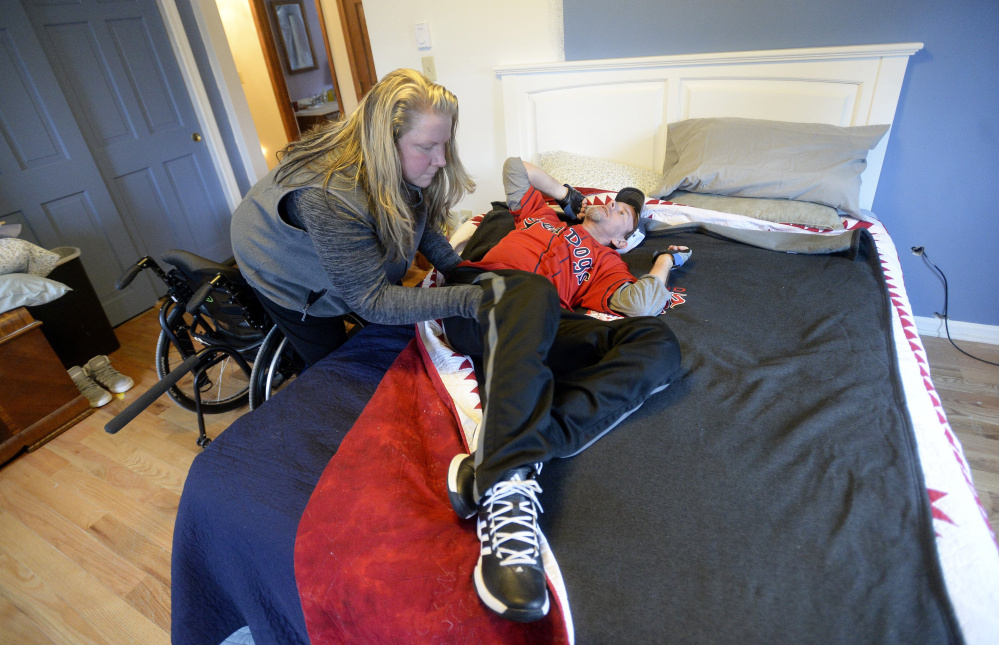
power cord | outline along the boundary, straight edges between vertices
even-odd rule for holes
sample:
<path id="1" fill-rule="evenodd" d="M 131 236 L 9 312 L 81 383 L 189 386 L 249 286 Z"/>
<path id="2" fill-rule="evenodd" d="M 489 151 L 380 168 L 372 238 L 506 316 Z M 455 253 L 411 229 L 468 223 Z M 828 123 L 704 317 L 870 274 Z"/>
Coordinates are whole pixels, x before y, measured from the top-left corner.
<path id="1" fill-rule="evenodd" d="M 951 337 L 949 330 L 948 301 L 949 293 L 947 280 L 941 269 L 931 261 L 923 246 L 915 246 L 910 248 L 914 255 L 920 256 L 938 273 L 942 280 L 944 285 L 944 305 L 943 312 L 934 312 L 935 316 L 942 319 L 944 322 L 947 337 L 952 346 L 961 353 L 975 360 L 991 365 L 999 367 L 999 363 L 992 362 L 982 358 L 973 355 L 958 347 Z"/>

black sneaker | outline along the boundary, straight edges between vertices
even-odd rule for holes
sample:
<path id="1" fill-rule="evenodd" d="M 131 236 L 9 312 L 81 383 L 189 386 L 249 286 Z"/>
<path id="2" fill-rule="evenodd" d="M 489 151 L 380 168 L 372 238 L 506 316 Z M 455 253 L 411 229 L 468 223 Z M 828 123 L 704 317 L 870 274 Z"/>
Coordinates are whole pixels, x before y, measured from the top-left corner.
<path id="1" fill-rule="evenodd" d="M 509 471 L 505 479 L 498 482 L 486 492 L 479 506 L 477 529 L 481 544 L 480 557 L 474 571 L 474 582 L 478 595 L 489 608 L 505 618 L 519 622 L 529 622 L 543 618 L 549 611 L 547 582 L 540 551 L 540 531 L 537 524 L 538 514 L 542 510 L 536 496 L 541 492 L 540 485 L 534 480 L 535 472 L 530 466 Z"/>
<path id="2" fill-rule="evenodd" d="M 457 515 L 463 519 L 468 519 L 474 516 L 478 510 L 474 498 L 474 460 L 469 454 L 458 454 L 452 460 L 449 467 L 447 482 L 448 494 L 453 509 Z"/>

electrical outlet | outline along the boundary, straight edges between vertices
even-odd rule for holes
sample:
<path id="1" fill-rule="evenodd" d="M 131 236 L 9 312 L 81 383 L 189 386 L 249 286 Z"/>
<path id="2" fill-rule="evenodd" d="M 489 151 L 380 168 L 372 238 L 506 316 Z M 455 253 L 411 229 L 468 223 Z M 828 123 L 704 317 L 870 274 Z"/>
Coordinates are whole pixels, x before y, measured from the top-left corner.
<path id="1" fill-rule="evenodd" d="M 470 210 L 464 209 L 460 211 L 460 222 L 464 222 L 468 220 L 473 216 L 473 212 Z"/>
<path id="2" fill-rule="evenodd" d="M 437 77 L 434 56 L 426 56 L 421 58 L 422 64 L 422 70 L 424 75 L 431 81 L 436 81 Z"/>
<path id="3" fill-rule="evenodd" d="M 914 246 L 910 248 L 913 255 L 920 256 L 924 254 L 925 248 L 922 246 Z"/>

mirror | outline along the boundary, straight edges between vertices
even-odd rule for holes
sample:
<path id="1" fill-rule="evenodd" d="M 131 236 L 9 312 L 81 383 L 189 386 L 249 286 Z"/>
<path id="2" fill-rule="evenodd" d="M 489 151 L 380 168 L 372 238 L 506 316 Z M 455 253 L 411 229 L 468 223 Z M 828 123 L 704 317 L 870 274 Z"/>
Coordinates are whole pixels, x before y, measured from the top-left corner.
<path id="1" fill-rule="evenodd" d="M 304 8 L 302 0 L 277 0 L 269 4 L 280 50 L 289 74 L 293 74 L 318 69 L 305 18 Z"/>

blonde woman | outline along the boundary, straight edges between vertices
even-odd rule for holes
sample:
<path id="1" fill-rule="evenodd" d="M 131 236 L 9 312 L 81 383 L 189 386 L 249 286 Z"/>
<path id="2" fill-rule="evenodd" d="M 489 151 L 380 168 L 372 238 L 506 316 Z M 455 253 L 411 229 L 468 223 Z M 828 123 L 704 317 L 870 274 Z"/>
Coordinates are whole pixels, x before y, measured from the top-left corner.
<path id="1" fill-rule="evenodd" d="M 481 300 L 481 287 L 465 285 L 425 290 L 397 286 L 419 250 L 436 268 L 447 272 L 461 261 L 442 233 L 450 208 L 475 187 L 460 161 L 454 137 L 458 123 L 458 102 L 452 93 L 412 70 L 400 69 L 388 74 L 367 93 L 351 116 L 311 131 L 279 153 L 280 164 L 252 188 L 233 215 L 231 229 L 234 255 L 247 280 L 260 297 L 267 311 L 308 365 L 313 364 L 345 341 L 344 315 L 352 312 L 373 323 L 400 324 L 450 316 L 475 317 Z"/>

